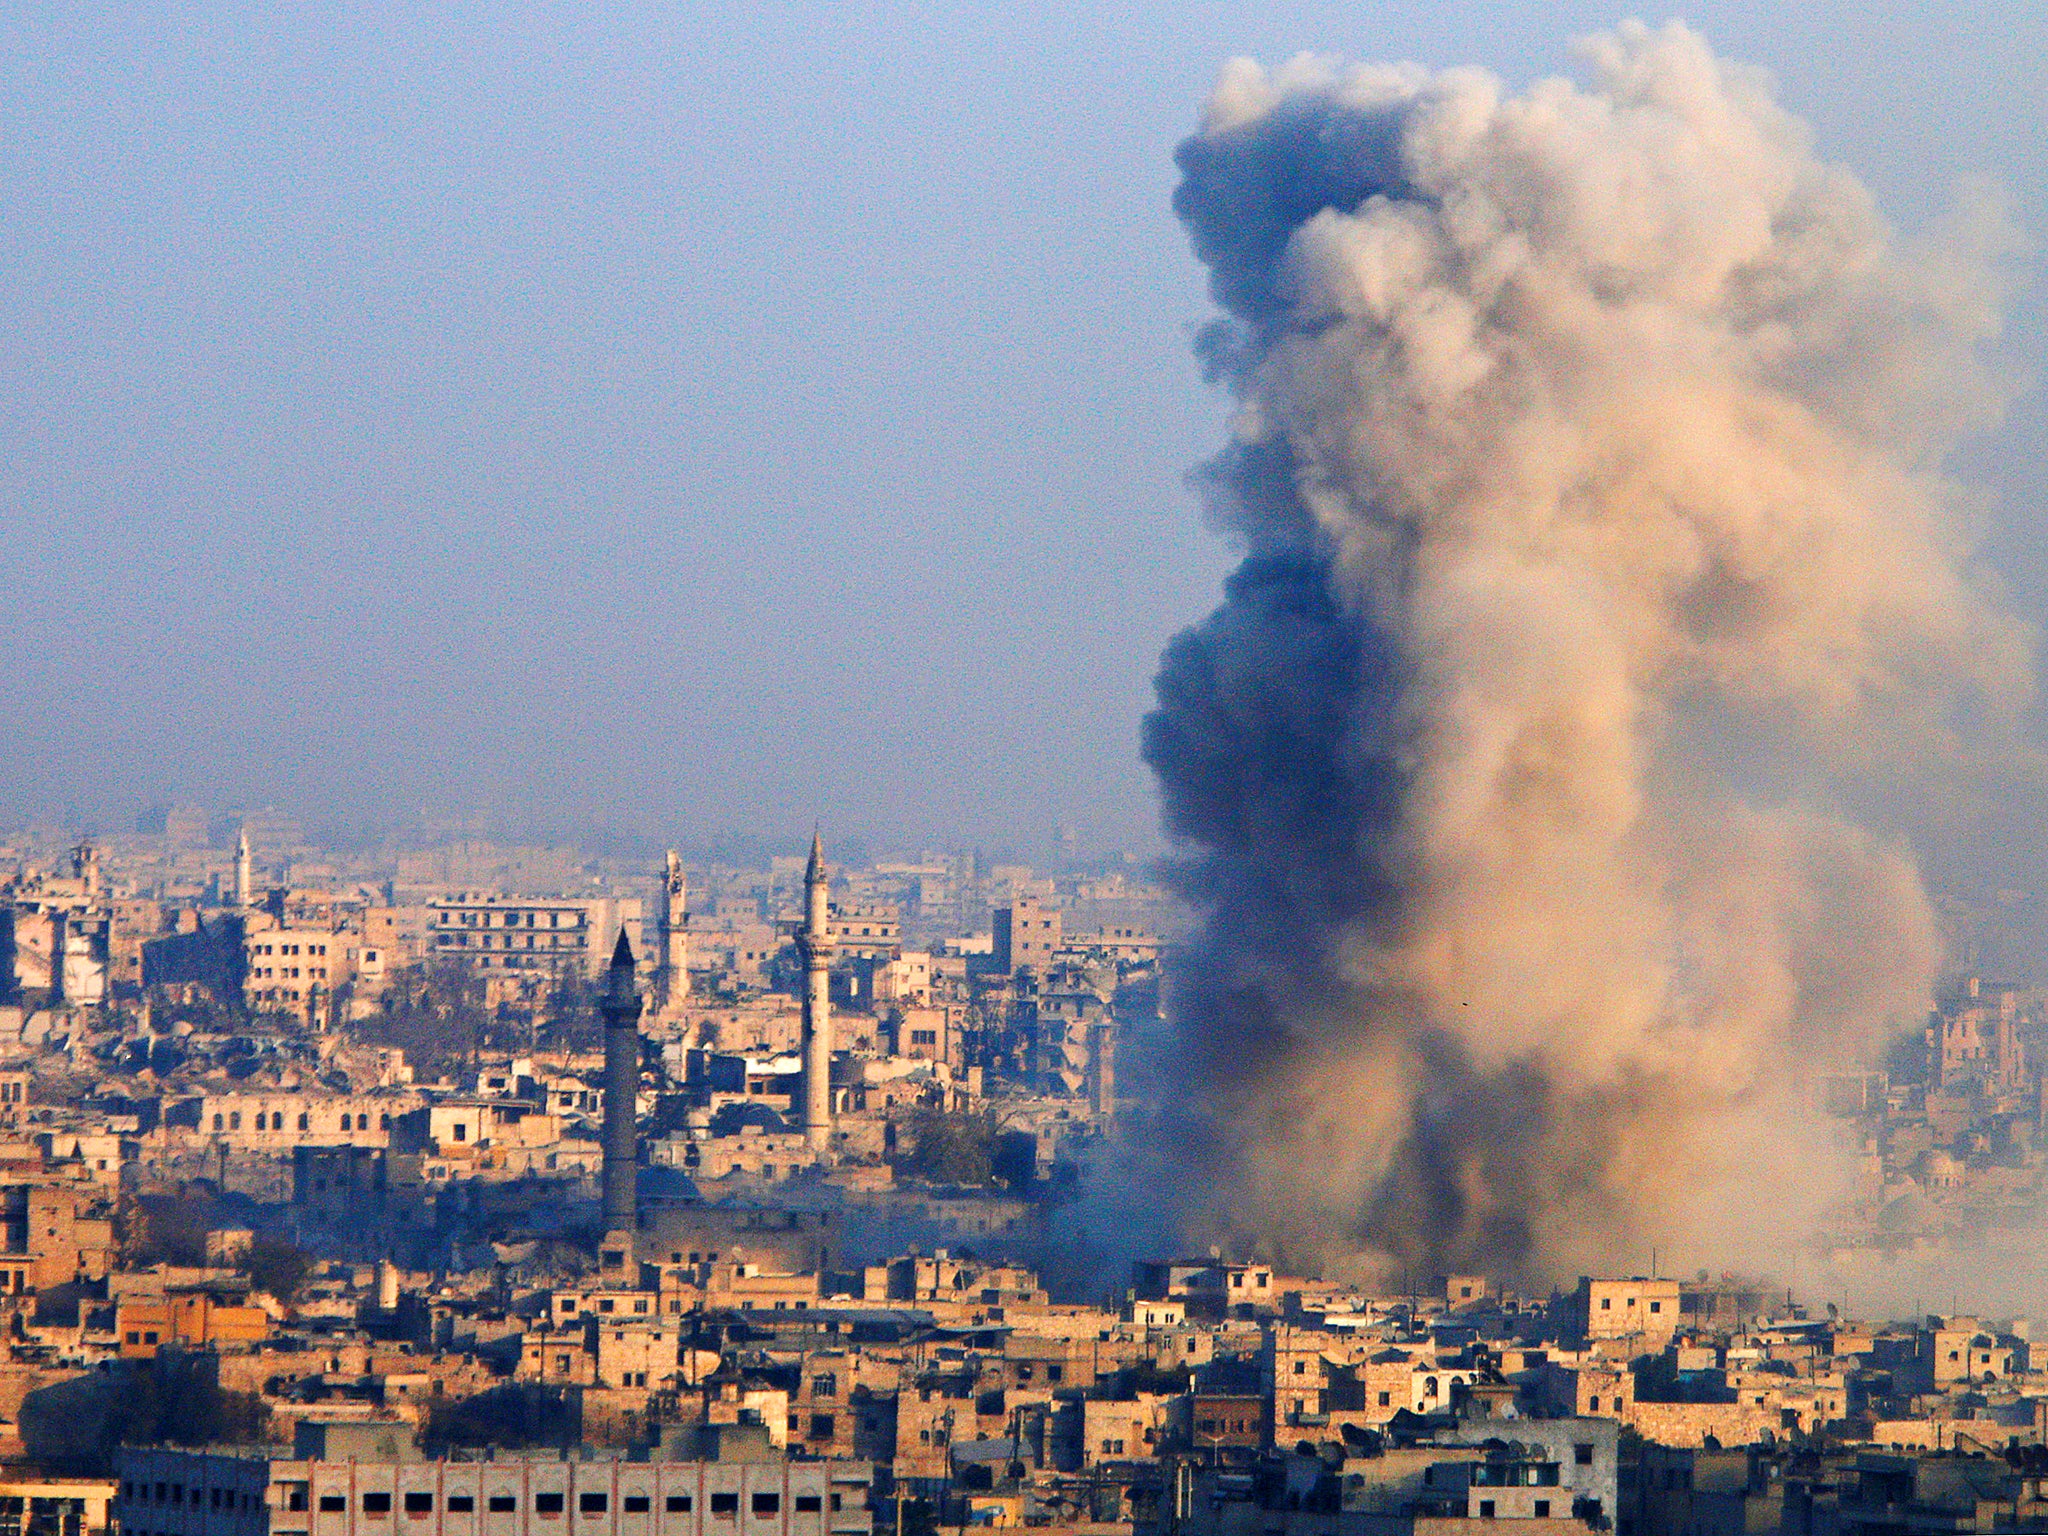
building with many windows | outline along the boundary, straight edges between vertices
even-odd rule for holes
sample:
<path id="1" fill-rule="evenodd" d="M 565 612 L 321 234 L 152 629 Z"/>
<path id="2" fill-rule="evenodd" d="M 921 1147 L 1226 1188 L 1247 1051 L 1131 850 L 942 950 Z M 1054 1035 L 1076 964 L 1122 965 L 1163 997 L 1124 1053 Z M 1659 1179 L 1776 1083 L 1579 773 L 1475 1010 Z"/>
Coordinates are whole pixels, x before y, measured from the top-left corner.
<path id="1" fill-rule="evenodd" d="M 386 1536 L 399 1529 L 411 1536 L 865 1536 L 873 1529 L 868 1494 L 873 1468 L 863 1462 L 763 1460 L 675 1461 L 612 1459 L 566 1460 L 537 1453 L 462 1461 L 420 1460 L 408 1442 L 386 1432 L 382 1457 L 300 1456 L 314 1445 L 209 1452 L 131 1447 L 117 1453 L 114 1516 L 124 1536 Z M 396 1431 L 396 1425 L 360 1425 L 355 1429 Z"/>
<path id="2" fill-rule="evenodd" d="M 427 949 L 430 957 L 459 959 L 487 976 L 555 972 L 574 966 L 593 979 L 604 969 L 621 926 L 636 954 L 641 950 L 641 902 L 633 898 L 531 898 L 465 892 L 428 902 Z"/>

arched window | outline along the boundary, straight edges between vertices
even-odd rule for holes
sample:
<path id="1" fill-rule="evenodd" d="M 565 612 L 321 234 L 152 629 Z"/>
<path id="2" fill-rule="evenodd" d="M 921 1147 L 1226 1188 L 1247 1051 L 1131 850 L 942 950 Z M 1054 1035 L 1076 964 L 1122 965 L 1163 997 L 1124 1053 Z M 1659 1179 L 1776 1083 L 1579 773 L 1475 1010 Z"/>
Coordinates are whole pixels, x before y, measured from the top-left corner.
<path id="1" fill-rule="evenodd" d="M 230 1112 L 229 1121 L 229 1128 L 235 1130 L 241 1129 L 241 1116 L 239 1111 Z"/>
<path id="2" fill-rule="evenodd" d="M 217 1132 L 224 1129 L 224 1117 L 218 1113 L 213 1116 L 213 1129 Z"/>
<path id="3" fill-rule="evenodd" d="M 346 1113 L 341 1116 L 340 1127 L 341 1131 L 348 1132 L 352 1129 L 352 1116 Z"/>

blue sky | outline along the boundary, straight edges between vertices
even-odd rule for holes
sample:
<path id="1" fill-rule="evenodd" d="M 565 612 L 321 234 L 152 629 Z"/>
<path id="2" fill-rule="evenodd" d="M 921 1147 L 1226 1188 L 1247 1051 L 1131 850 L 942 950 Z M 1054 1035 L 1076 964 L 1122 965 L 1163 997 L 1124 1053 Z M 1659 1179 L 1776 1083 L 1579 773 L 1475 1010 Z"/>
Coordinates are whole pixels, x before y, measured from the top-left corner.
<path id="1" fill-rule="evenodd" d="M 0 285 L 0 630 L 13 664 L 0 704 L 0 822 L 70 816 L 111 829 L 149 803 L 280 804 L 314 821 L 374 826 L 430 810 L 485 812 L 542 833 L 614 828 L 682 838 L 806 829 L 814 815 L 880 846 L 959 841 L 1034 847 L 1062 820 L 1090 846 L 1150 844 L 1155 804 L 1135 743 L 1160 645 L 1208 608 L 1231 553 L 1202 525 L 1182 477 L 1219 439 L 1224 405 L 1201 384 L 1187 346 L 1208 305 L 1171 212 L 1172 152 L 1223 57 L 1318 52 L 1488 66 L 1515 83 L 1572 67 L 1570 40 L 1630 13 L 1584 6 L 1218 4 L 982 11 L 905 5 L 419 7 L 381 18 L 356 6 L 9 7 L 0 31 L 0 192 L 7 281 Z M 2046 7 L 1983 7 L 1701 6 L 1682 13 L 1725 54 L 1765 65 L 1830 157 L 1850 164 L 1908 229 L 1940 213 L 1961 175 L 1993 176 L 2036 241 L 2048 233 Z M 1996 498 L 1986 546 L 2029 615 L 2048 618 L 2046 411 L 2038 391 L 1959 466 Z M 2044 372 L 2048 311 L 2032 256 L 2007 343 L 2015 371 Z"/>

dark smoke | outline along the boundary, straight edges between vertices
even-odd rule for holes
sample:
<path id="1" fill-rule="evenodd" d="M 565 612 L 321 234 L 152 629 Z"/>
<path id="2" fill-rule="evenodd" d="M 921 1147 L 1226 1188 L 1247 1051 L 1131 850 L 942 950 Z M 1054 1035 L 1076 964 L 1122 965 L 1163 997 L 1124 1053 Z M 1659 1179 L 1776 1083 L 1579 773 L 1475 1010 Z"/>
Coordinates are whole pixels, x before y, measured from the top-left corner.
<path id="1" fill-rule="evenodd" d="M 1852 177 L 1821 162 L 1763 85 L 1677 25 L 1594 40 L 1590 88 L 1550 80 L 1515 98 L 1481 72 L 1233 63 L 1180 156 L 1176 205 L 1224 312 L 1198 351 L 1240 404 L 1234 440 L 1200 476 L 1212 519 L 1246 551 L 1217 611 L 1168 647 L 1143 745 L 1202 925 L 1174 979 L 1169 1119 L 1186 1231 L 1367 1265 L 1479 1265 L 1534 1276 L 1618 1261 L 1682 1223 L 1752 1224 L 1755 1189 L 1777 1210 L 1826 1193 L 1796 1106 L 1804 1070 L 1856 1058 L 1920 1019 L 1939 954 L 1911 853 L 1848 819 L 1837 790 L 1849 775 L 1906 774 L 1952 743 L 1956 708 L 2024 687 L 2024 638 L 1980 588 L 1934 455 L 1988 406 L 1975 351 L 1995 321 L 1991 278 L 1965 255 L 1903 255 Z"/>

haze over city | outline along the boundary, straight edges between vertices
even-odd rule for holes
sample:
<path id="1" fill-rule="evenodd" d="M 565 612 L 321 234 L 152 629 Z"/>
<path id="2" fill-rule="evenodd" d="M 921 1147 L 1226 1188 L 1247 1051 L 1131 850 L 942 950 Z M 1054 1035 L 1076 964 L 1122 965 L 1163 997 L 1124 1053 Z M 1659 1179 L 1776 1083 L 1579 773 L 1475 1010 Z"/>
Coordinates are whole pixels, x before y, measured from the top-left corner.
<path id="1" fill-rule="evenodd" d="M 667 838 L 827 824 L 881 846 L 956 839 L 1034 847 L 1061 821 L 1098 846 L 1157 846 L 1157 804 L 1136 741 L 1163 643 L 1209 608 L 1232 553 L 1203 523 L 1183 478 L 1218 442 L 1226 406 L 1188 354 L 1210 302 L 1169 202 L 1174 148 L 1224 58 L 1317 52 L 1489 68 L 1514 83 L 1573 68 L 1571 40 L 1617 19 L 1596 7 L 1208 6 L 1022 15 L 878 8 L 578 8 L 370 18 L 340 7 L 237 7 L 86 18 L 17 6 L 7 27 L 9 271 L 0 389 L 8 429 L 6 610 L 16 649 L 40 659 L 8 689 L 0 816 L 120 827 L 149 804 L 280 804 L 313 824 L 377 828 L 424 808 L 558 834 L 617 828 Z M 2043 228 L 2038 8 L 1696 8 L 1687 16 L 1720 51 L 1772 70 L 1784 101 L 1909 234 L 1943 217 L 1960 177 L 1994 178 L 2024 231 Z M 2048 576 L 2032 518 L 2043 488 L 2038 394 L 1963 461 L 1996 502 L 1988 546 L 2026 615 L 2040 614 Z M 2024 265 L 2008 338 L 2018 379 L 2043 363 L 2042 291 Z"/>

